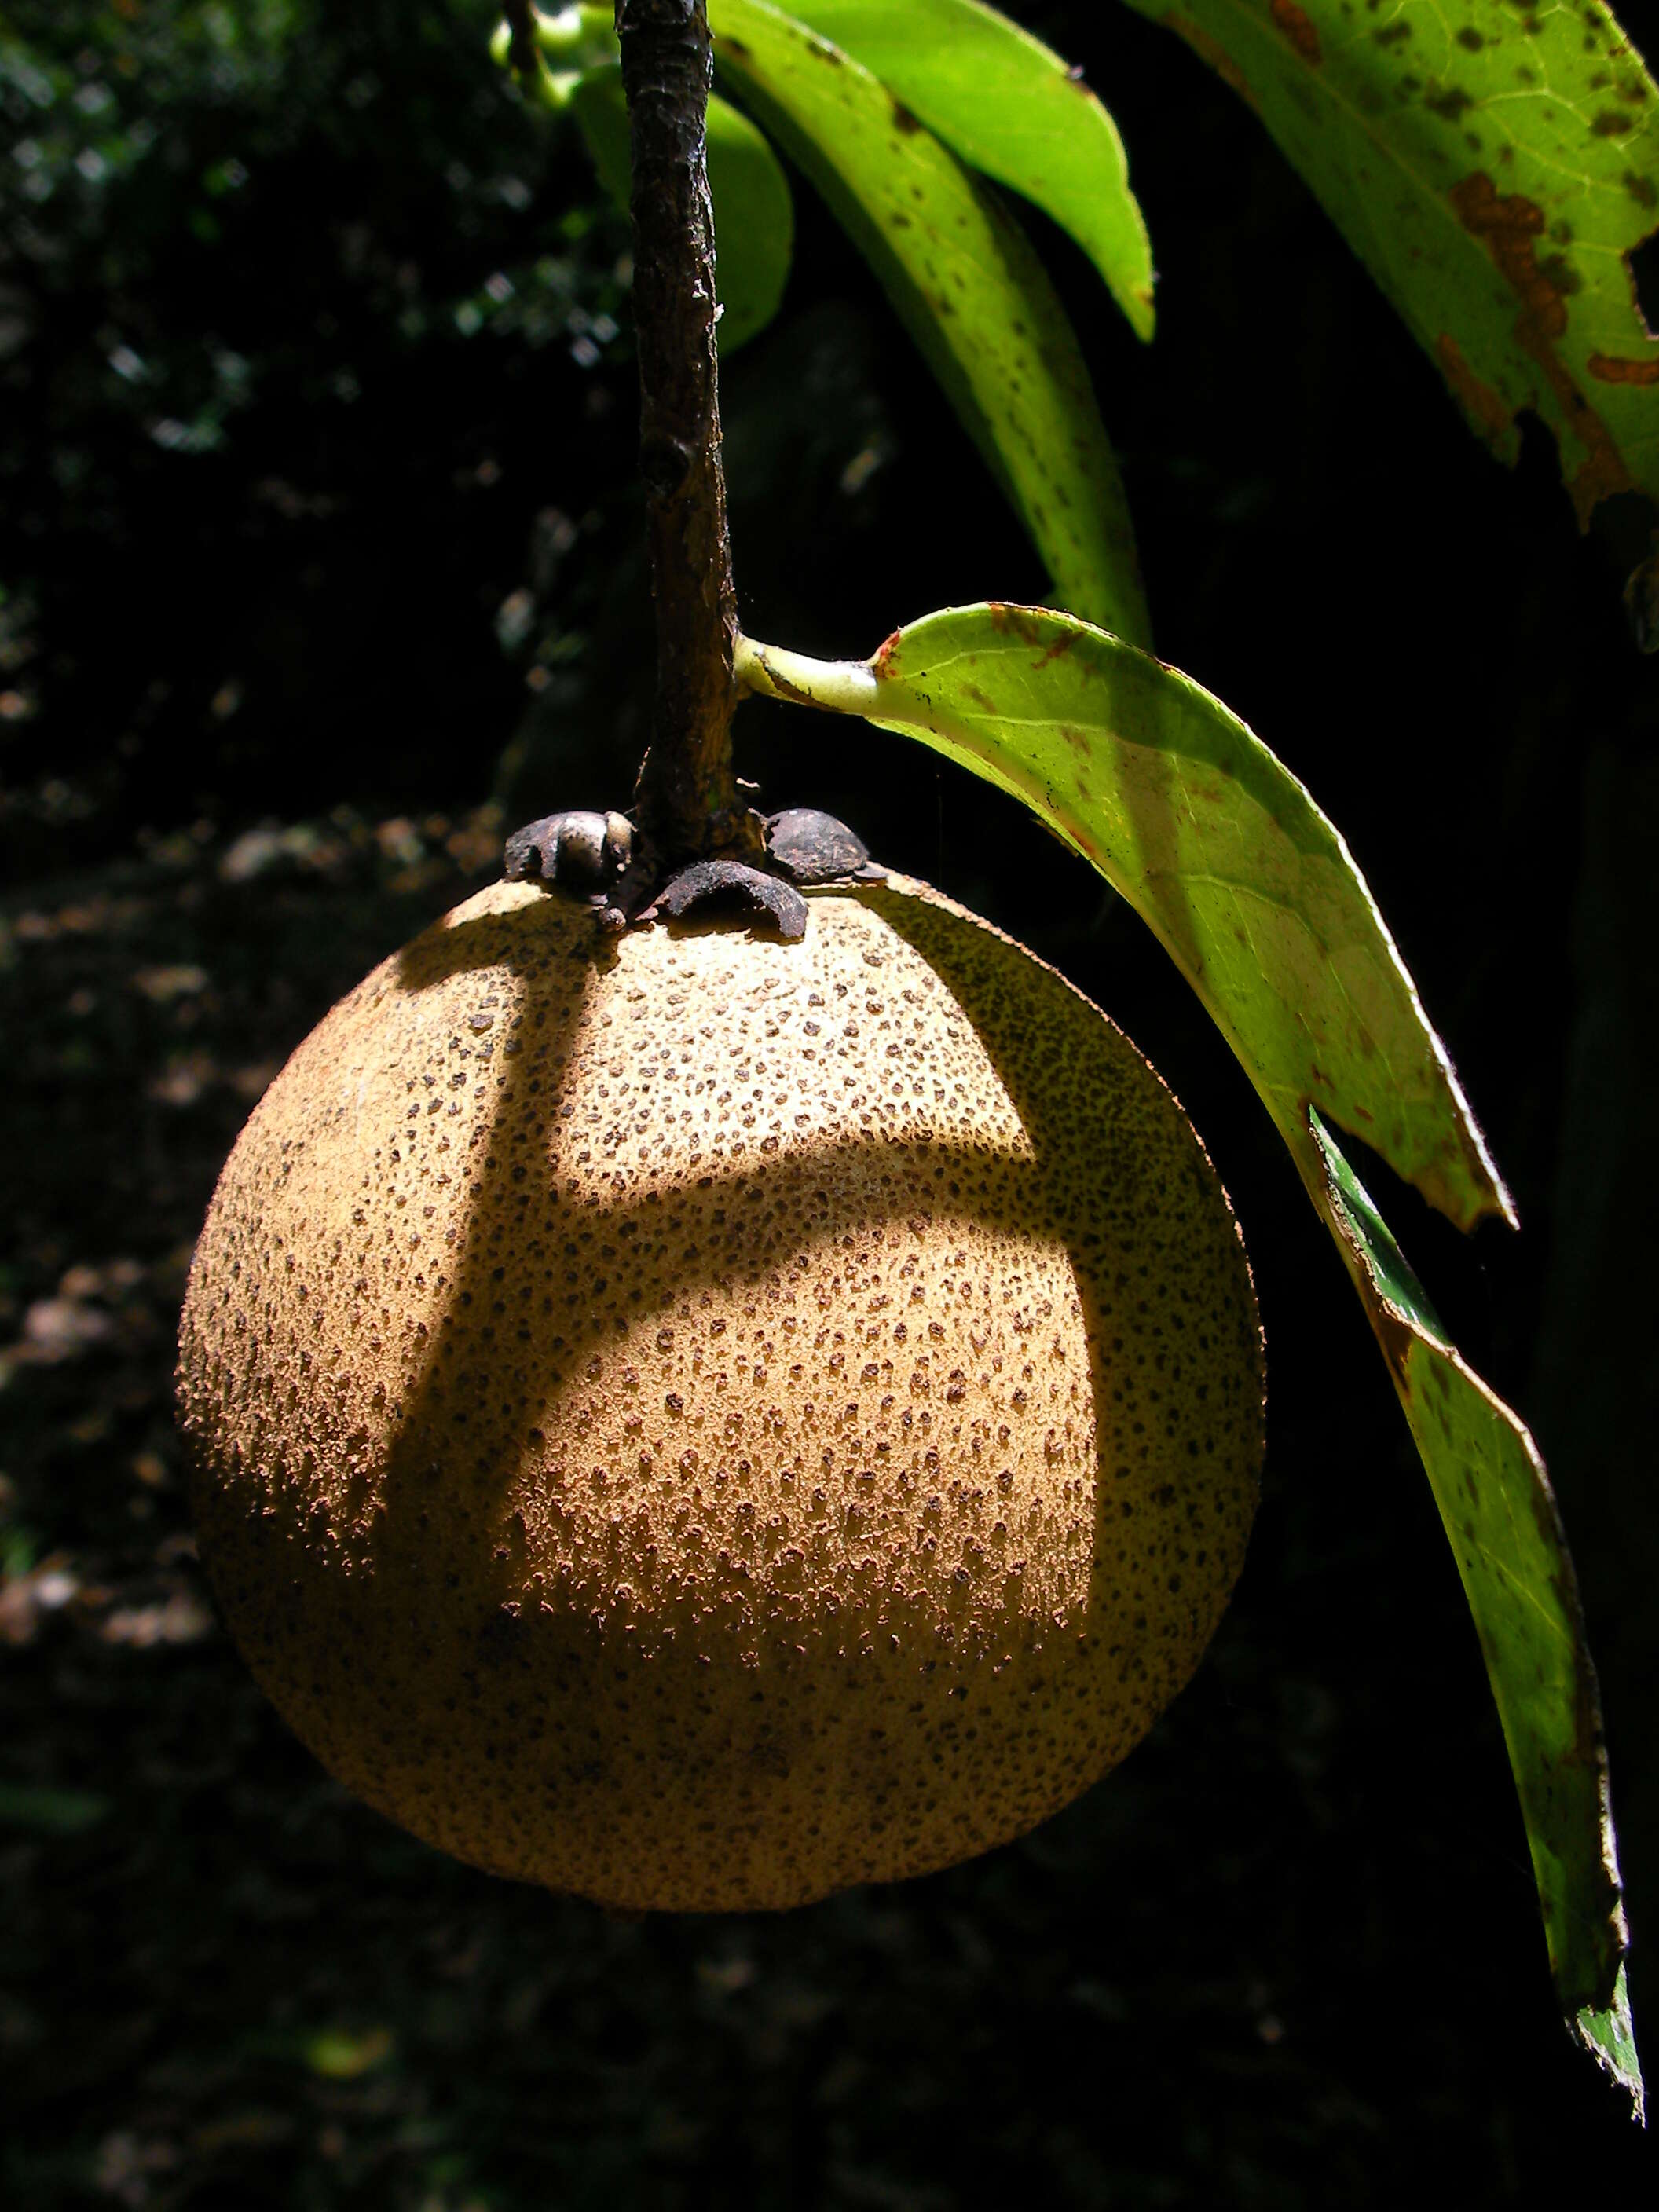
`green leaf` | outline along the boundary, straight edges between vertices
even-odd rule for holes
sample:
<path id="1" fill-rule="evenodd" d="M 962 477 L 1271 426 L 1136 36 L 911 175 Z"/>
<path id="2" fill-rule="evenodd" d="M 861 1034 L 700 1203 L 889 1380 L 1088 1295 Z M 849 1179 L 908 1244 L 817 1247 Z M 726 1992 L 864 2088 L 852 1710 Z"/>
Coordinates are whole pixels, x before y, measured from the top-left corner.
<path id="1" fill-rule="evenodd" d="M 1626 2090 L 1632 2098 L 1633 2116 L 1639 2126 L 1645 2124 L 1644 2093 L 1628 1997 L 1626 1965 L 1620 1960 L 1611 2003 L 1606 2006 L 1585 2005 L 1580 2008 L 1571 2026 L 1577 2039 L 1615 2082 Z"/>
<path id="2" fill-rule="evenodd" d="M 857 59 L 969 166 L 1016 191 L 1043 210 L 1089 256 L 1139 336 L 1150 339 L 1154 323 L 1152 251 L 1142 212 L 1131 190 L 1123 143 L 1110 113 L 1050 48 L 976 0 L 802 0 L 801 18 Z"/>
<path id="3" fill-rule="evenodd" d="M 1197 992 L 1255 1083 L 1347 1265 L 1387 1359 L 1455 1554 L 1506 1737 L 1534 1862 L 1553 1970 L 1571 2029 L 1641 2107 L 1642 2090 L 1622 1973 L 1626 1937 L 1595 1687 L 1571 1563 L 1542 1463 L 1523 1425 L 1462 1361 L 1328 1128 L 1328 1118 L 1357 1132 L 1434 1204 L 1466 1228 L 1486 1212 L 1514 1213 L 1445 1055 L 1351 854 L 1302 786 L 1223 704 L 1180 673 L 1063 613 L 991 605 L 943 611 L 899 630 L 867 662 L 825 664 L 739 639 L 739 680 L 768 696 L 851 713 L 916 737 L 1021 799 L 1137 908 Z"/>
<path id="4" fill-rule="evenodd" d="M 1518 452 L 1516 411 L 1530 408 L 1551 426 L 1581 525 L 1600 500 L 1635 487 L 1659 499 L 1659 349 L 1638 310 L 1629 253 L 1659 223 L 1659 93 L 1629 40 L 1601 0 L 1537 9 L 1506 0 L 1441 0 L 1437 6 L 1360 9 L 1338 0 L 1133 0 L 1129 3 L 1178 32 L 1255 110 L 1438 366 L 1473 427 L 1511 463 Z"/>
<path id="5" fill-rule="evenodd" d="M 1317 1168 L 1308 1185 L 1341 1251 L 1385 1357 L 1455 1554 L 1500 1717 L 1525 1820 L 1553 1976 L 1570 2025 L 1580 2042 L 1632 2097 L 1639 2120 L 1644 2099 L 1623 1974 L 1627 1943 L 1595 1679 L 1567 1544 L 1543 1463 L 1525 1426 L 1464 1362 L 1447 1337 L 1372 1202 L 1316 1112 L 1309 1116 Z"/>
<path id="6" fill-rule="evenodd" d="M 1440 1043 L 1346 844 L 1300 784 L 1219 701 L 1183 675 L 1065 613 L 994 604 L 946 611 L 900 629 L 867 664 L 817 664 L 744 642 L 742 672 L 756 688 L 839 707 L 912 734 L 1022 799 L 1066 842 L 1089 860 L 1148 921 L 1231 1044 L 1288 1142 L 1305 1146 L 1309 1107 L 1360 1134 L 1437 1208 L 1465 1227 L 1489 1212 L 1510 1217 L 1510 1205 Z M 846 671 L 839 696 L 825 690 L 825 667 Z"/>
<path id="7" fill-rule="evenodd" d="M 1028 530 L 1066 602 L 1122 635 L 1145 641 L 1148 629 L 1127 502 L 1074 336 L 1038 260 L 1012 218 L 878 81 L 839 48 L 761 0 L 709 0 L 717 67 L 823 195 L 866 257 Z"/>
<path id="8" fill-rule="evenodd" d="M 67 1837 L 80 1834 L 100 1823 L 112 1809 L 108 1800 L 94 1794 L 46 1786 L 0 1783 L 0 1827 L 13 1827 L 41 1835 Z"/>
<path id="9" fill-rule="evenodd" d="M 718 327 L 720 351 L 727 356 L 766 326 L 777 313 L 789 271 L 793 242 L 793 203 L 787 179 L 767 139 L 748 118 L 715 94 L 709 100 L 707 125 L 707 164 L 716 227 L 716 278 L 722 313 Z M 618 63 L 585 70 L 572 88 L 570 100 L 603 185 L 625 211 L 629 203 L 629 127 Z"/>
<path id="10" fill-rule="evenodd" d="M 359 2032 L 339 2028 L 326 2029 L 312 2036 L 304 2045 L 304 2060 L 312 2070 L 328 2080 L 353 2081 L 383 2068 L 394 2053 L 394 2039 L 391 2030 L 382 2026 Z"/>

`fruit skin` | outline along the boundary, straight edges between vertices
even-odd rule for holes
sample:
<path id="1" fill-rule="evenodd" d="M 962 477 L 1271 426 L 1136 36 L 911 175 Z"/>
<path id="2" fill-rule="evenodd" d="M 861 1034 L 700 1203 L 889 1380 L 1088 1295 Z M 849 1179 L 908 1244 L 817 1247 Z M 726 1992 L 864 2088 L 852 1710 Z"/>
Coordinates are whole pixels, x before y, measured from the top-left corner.
<path id="1" fill-rule="evenodd" d="M 951 1863 L 1026 1831 L 1121 1759 L 1193 1671 L 1239 1571 L 1256 1494 L 1262 1413 L 1261 1336 L 1241 1238 L 1208 1158 L 1163 1082 L 1099 1011 L 1019 947 L 918 884 L 813 894 L 805 940 L 785 945 L 732 929 L 639 930 L 612 941 L 564 894 L 501 884 L 471 899 L 374 971 L 304 1042 L 255 1110 L 222 1173 L 195 1257 L 182 1322 L 179 1388 L 205 1564 L 234 1636 L 267 1693 L 325 1765 L 374 1807 L 474 1865 L 630 1908 L 775 1908 Z"/>

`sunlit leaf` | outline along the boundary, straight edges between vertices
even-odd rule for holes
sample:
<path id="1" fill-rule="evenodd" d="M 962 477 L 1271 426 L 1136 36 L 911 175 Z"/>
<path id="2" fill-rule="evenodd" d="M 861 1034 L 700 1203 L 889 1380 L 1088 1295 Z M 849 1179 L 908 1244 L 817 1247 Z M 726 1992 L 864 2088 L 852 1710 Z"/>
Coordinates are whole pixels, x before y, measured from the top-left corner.
<path id="1" fill-rule="evenodd" d="M 1148 921 L 1224 1032 L 1288 1140 L 1304 1144 L 1309 1106 L 1360 1134 L 1431 1202 L 1463 1226 L 1510 1205 L 1443 1051 L 1346 844 L 1298 781 L 1221 702 L 1176 671 L 1064 613 L 994 604 L 935 613 L 895 633 L 870 662 L 848 665 L 844 696 L 827 699 L 817 665 L 767 647 L 752 677 L 784 696 L 810 696 L 906 731 L 1025 801 L 1055 833 L 1097 866 Z"/>
<path id="2" fill-rule="evenodd" d="M 1127 158 L 1115 124 L 1104 106 L 1050 48 L 976 0 L 802 0 L 799 16 L 855 58 L 971 167 L 1012 188 L 1040 207 L 1087 252 L 1139 336 L 1150 338 L 1153 327 L 1152 251 L 1143 216 L 1129 185 Z"/>
<path id="3" fill-rule="evenodd" d="M 711 0 L 717 69 L 817 188 L 865 254 L 1030 533 L 1065 603 L 1122 635 L 1144 641 L 1148 629 L 1127 503 L 1075 337 L 1040 264 L 1016 223 L 947 150 L 872 75 L 830 42 L 760 0 Z"/>
<path id="4" fill-rule="evenodd" d="M 1517 454 L 1516 410 L 1533 409 L 1557 434 L 1562 468 L 1582 523 L 1600 500 L 1634 487 L 1659 498 L 1659 350 L 1638 308 L 1629 254 L 1659 223 L 1659 94 L 1632 42 L 1601 0 L 1534 9 L 1508 0 L 1442 0 L 1435 7 L 1310 0 L 1133 0 L 1130 3 L 1181 33 L 1255 108 L 1435 361 L 1474 428 L 1508 461 Z M 1263 282 L 1264 343 L 1272 343 L 1272 284 Z"/>
<path id="5" fill-rule="evenodd" d="M 721 352 L 727 356 L 766 326 L 777 312 L 788 275 L 793 241 L 793 207 L 787 177 L 766 138 L 748 118 L 716 94 L 709 100 L 707 122 L 707 167 L 715 218 L 717 285 L 722 315 L 717 329 Z M 629 124 L 619 64 L 609 64 L 584 71 L 573 88 L 569 100 L 604 185 L 624 210 L 629 203 Z"/>
<path id="6" fill-rule="evenodd" d="M 1317 1170 L 1309 1187 L 1341 1251 L 1388 1364 L 1446 1528 L 1480 1640 L 1521 1799 L 1553 1975 L 1569 2022 L 1581 2042 L 1632 2096 L 1639 2118 L 1644 2094 L 1624 1978 L 1626 1937 L 1597 1692 L 1571 1558 L 1544 1465 L 1525 1426 L 1462 1360 L 1334 1138 L 1315 1113 L 1310 1120 Z"/>

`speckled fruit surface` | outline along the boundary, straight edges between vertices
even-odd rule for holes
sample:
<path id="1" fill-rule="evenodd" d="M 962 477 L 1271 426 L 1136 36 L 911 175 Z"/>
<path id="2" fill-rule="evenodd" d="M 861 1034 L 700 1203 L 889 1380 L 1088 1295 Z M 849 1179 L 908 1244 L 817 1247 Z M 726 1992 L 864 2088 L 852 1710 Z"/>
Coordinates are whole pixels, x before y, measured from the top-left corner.
<path id="1" fill-rule="evenodd" d="M 1189 1124 L 1158 1076 L 1101 1012 L 1022 949 L 915 883 L 814 894 L 805 940 L 784 945 L 732 927 L 601 935 L 563 895 L 501 884 L 470 900 L 370 975 L 307 1037 L 256 1109 L 222 1173 L 196 1255 L 182 1324 L 179 1389 L 205 1562 L 234 1638 L 278 1709 L 332 1772 L 396 1821 L 477 1866 L 632 1908 L 773 1908 L 953 1863 L 1030 1829 L 1122 1758 L 1193 1671 L 1239 1571 L 1255 1499 L 1262 1425 L 1261 1337 L 1243 1250 L 1224 1192 Z"/>

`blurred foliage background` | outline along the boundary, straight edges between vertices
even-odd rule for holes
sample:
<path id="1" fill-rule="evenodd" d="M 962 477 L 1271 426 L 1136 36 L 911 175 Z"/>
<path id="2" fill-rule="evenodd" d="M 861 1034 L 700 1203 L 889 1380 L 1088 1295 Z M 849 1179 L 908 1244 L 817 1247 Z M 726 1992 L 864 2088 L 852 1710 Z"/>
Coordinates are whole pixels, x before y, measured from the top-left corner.
<path id="1" fill-rule="evenodd" d="M 532 2204 L 949 2209 L 1006 2195 L 1059 2206 L 1395 2206 L 1430 2166 L 1469 2206 L 1543 2204 L 1587 2188 L 1651 2190 L 1655 2162 L 1555 2021 L 1518 1814 L 1451 1559 L 1359 1312 L 1243 1079 L 1126 910 L 995 794 L 872 730 L 748 708 L 739 750 L 772 805 L 816 801 L 1052 958 L 1127 1027 L 1194 1114 L 1246 1224 L 1269 1334 L 1270 1436 L 1265 1505 L 1240 1593 L 1199 1679 L 1126 1767 L 1037 1835 L 964 1869 L 778 1919 L 622 1921 L 447 1863 L 349 1802 L 283 1732 L 217 1630 L 192 1558 L 169 1413 L 172 1333 L 191 1237 L 238 1122 L 285 1053 L 369 963 L 494 870 L 501 828 L 552 806 L 626 799 L 650 686 L 623 225 L 598 198 L 573 130 L 526 111 L 485 55 L 490 11 L 467 0 L 11 1 L 0 32 L 0 1027 L 7 1055 L 0 1176 L 0 2192 L 17 2206 L 496 2212 Z M 1387 1208 L 1468 1354 L 1535 1425 L 1560 1491 L 1601 1668 L 1634 1924 L 1638 2033 L 1659 2004 L 1643 1939 L 1659 1922 L 1655 1364 L 1644 1279 L 1659 1224 L 1647 1152 L 1659 1024 L 1646 896 L 1659 805 L 1656 684 L 1623 629 L 1618 535 L 1579 540 L 1541 434 L 1502 473 L 1242 104 L 1141 18 L 1073 2 L 1013 10 L 1084 68 L 1121 123 L 1161 269 L 1159 337 L 1140 349 L 1066 240 L 1030 219 L 1084 338 L 1136 509 L 1160 651 L 1222 694 L 1304 778 L 1354 845 L 1483 1116 L 1527 1225 L 1463 1242 L 1395 1186 Z M 807 651 L 867 652 L 896 622 L 953 599 L 1041 593 L 1036 562 L 840 234 L 798 185 L 799 257 L 783 315 L 725 380 L 737 570 L 746 626 Z"/>

